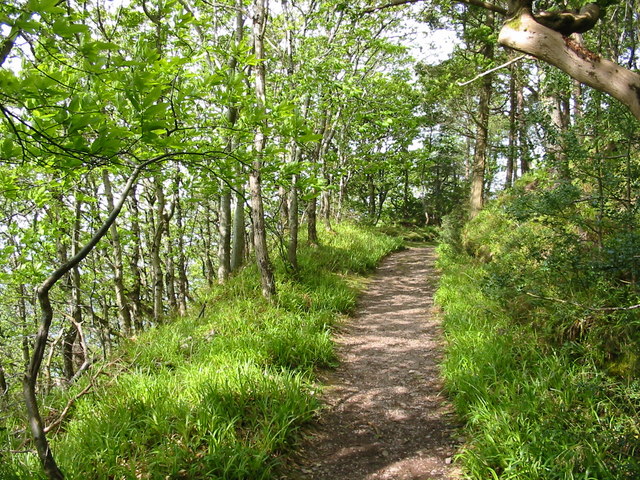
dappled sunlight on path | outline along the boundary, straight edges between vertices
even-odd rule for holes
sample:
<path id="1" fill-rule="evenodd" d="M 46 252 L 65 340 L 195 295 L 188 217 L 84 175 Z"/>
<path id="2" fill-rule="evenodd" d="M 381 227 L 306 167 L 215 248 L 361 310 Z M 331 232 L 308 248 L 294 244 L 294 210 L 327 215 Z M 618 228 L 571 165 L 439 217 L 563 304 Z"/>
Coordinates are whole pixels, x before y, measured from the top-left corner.
<path id="1" fill-rule="evenodd" d="M 433 310 L 433 295 L 435 280 L 433 247 L 407 249 L 392 255 L 385 260 L 360 300 L 358 311 L 338 340 L 341 364 L 335 372 L 330 372 L 324 380 L 328 387 L 324 396 L 327 406 L 316 429 L 310 433 L 304 447 L 300 464 L 284 478 L 323 480 L 374 480 L 387 479 L 410 480 L 442 480 L 460 478 L 460 472 L 451 462 L 456 446 L 456 425 L 451 408 L 443 396 L 438 364 L 441 358 L 443 340 L 439 317 Z"/>

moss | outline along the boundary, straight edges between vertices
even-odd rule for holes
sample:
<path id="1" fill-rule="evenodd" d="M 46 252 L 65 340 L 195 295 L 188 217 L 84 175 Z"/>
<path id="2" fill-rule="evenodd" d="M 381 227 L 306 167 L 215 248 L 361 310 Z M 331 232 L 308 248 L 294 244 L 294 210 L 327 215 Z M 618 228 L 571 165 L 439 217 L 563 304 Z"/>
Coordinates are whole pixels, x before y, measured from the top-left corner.
<path id="1" fill-rule="evenodd" d="M 507 28 L 514 30 L 520 30 L 522 23 L 521 17 L 522 16 L 518 15 L 513 17 L 506 20 L 504 26 Z"/>

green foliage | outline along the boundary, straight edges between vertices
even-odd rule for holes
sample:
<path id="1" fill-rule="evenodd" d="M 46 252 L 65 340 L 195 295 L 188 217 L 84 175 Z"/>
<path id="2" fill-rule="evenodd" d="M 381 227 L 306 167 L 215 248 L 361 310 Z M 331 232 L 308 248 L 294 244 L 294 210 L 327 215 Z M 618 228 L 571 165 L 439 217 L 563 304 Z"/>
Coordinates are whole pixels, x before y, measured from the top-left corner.
<path id="1" fill-rule="evenodd" d="M 297 278 L 287 278 L 281 265 L 278 302 L 272 305 L 261 296 L 256 267 L 245 268 L 223 286 L 214 287 L 192 314 L 146 332 L 126 343 L 111 364 L 100 367 L 104 370 L 91 394 L 77 401 L 69 420 L 51 441 L 61 467 L 69 478 L 146 478 L 153 479 L 180 478 L 271 479 L 279 456 L 290 449 L 302 424 L 312 418 L 318 407 L 314 369 L 335 366 L 336 358 L 330 335 L 341 315 L 353 309 L 356 297 L 352 277 L 368 272 L 386 254 L 399 247 L 400 240 L 351 225 L 338 225 L 333 233 L 326 232 L 322 247 L 304 249 L 300 253 L 301 272 Z M 1 478 L 33 478 L 39 467 L 15 457 L 0 469 Z M 61 397 L 46 399 L 52 409 L 57 409 L 85 385 L 78 385 Z"/>
<path id="2" fill-rule="evenodd" d="M 593 220 L 593 211 L 584 199 L 585 191 L 577 184 L 558 184 L 541 174 L 527 178 L 466 225 L 453 221 L 443 229 L 447 242 L 440 247 L 440 266 L 444 272 L 436 299 L 445 311 L 445 327 L 449 344 L 444 371 L 448 389 L 459 413 L 467 423 L 468 442 L 460 457 L 471 478 L 528 479 L 631 479 L 640 476 L 640 426 L 637 413 L 640 406 L 640 372 L 637 353 L 640 346 L 637 312 L 624 307 L 638 303 L 637 287 L 630 281 L 622 281 L 635 266 L 629 252 L 637 241 L 628 229 L 612 225 L 601 233 L 602 249 L 588 228 Z M 620 262 L 615 258 L 624 258 L 624 273 Z"/>

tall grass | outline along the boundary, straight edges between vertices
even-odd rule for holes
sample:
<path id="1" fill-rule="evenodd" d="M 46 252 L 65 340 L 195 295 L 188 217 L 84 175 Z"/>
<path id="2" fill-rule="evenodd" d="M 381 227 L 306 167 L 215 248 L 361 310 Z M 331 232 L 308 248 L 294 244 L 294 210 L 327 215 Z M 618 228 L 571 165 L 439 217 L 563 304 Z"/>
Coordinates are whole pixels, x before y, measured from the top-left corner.
<path id="1" fill-rule="evenodd" d="M 204 314 L 198 318 L 199 309 L 192 315 L 151 330 L 128 342 L 110 368 L 106 368 L 91 393 L 78 401 L 69 420 L 51 442 L 62 469 L 69 479 L 258 479 L 271 478 L 281 455 L 291 449 L 300 426 L 312 418 L 319 407 L 314 369 L 335 365 L 336 359 L 330 333 L 342 315 L 354 309 L 356 295 L 354 279 L 373 268 L 384 255 L 399 247 L 399 240 L 351 225 L 338 225 L 335 233 L 325 232 L 325 243 L 321 247 L 303 249 L 300 254 L 301 273 L 295 278 L 287 277 L 283 266 L 279 266 L 278 300 L 273 305 L 261 298 L 257 273 L 251 265 L 236 275 L 225 285 L 214 288 L 202 301 Z M 39 469 L 31 459 L 13 457 L 0 468 L 0 478 L 38 479 Z"/>
<path id="2" fill-rule="evenodd" d="M 545 332 L 534 322 L 518 322 L 513 310 L 505 309 L 503 303 L 487 294 L 493 273 L 489 274 L 485 264 L 446 245 L 441 245 L 439 265 L 443 272 L 436 300 L 445 312 L 445 328 L 448 344 L 444 373 L 448 390 L 457 410 L 467 425 L 467 443 L 459 458 L 471 479 L 532 480 L 628 480 L 640 478 L 640 381 L 609 377 L 588 354 L 579 351 L 585 347 L 576 342 L 567 342 L 561 345 L 550 343 L 538 332 Z"/>

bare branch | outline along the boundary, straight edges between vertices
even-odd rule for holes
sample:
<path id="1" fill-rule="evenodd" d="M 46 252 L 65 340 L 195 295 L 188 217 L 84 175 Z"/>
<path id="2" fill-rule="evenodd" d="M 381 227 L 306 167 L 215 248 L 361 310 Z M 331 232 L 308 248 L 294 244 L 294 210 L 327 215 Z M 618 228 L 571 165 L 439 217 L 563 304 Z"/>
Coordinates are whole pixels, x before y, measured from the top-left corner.
<path id="1" fill-rule="evenodd" d="M 523 54 L 505 63 L 484 72 L 478 75 L 472 79 L 465 82 L 458 82 L 457 85 L 460 86 L 464 86 L 469 84 L 480 78 L 481 78 L 503 68 L 505 68 L 529 56 L 524 54 Z"/>
<path id="2" fill-rule="evenodd" d="M 507 15 L 507 10 L 497 5 L 481 0 L 457 0 L 461 3 L 463 3 L 474 6 L 480 7 L 494 12 L 503 15 Z M 381 10 L 407 4 L 417 3 L 424 0 L 393 0 L 389 3 L 385 4 L 375 7 L 373 7 L 363 10 L 363 13 L 372 13 Z"/>
<path id="3" fill-rule="evenodd" d="M 640 304 L 633 305 L 624 307 L 593 307 L 575 302 L 569 301 L 563 299 L 552 297 L 547 297 L 534 294 L 530 292 L 525 292 L 526 295 L 531 297 L 553 302 L 571 305 L 591 311 L 598 312 L 632 311 L 630 310 L 640 309 Z"/>

